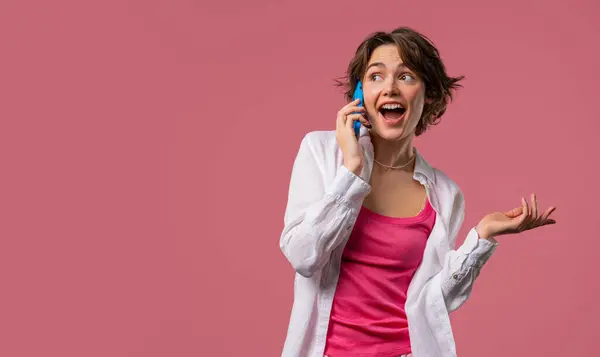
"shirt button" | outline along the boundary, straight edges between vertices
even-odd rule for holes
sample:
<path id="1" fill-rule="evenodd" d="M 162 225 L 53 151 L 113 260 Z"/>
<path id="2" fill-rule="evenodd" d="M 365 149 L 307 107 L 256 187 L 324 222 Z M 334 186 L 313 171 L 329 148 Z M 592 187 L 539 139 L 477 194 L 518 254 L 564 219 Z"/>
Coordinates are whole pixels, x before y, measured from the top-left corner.
<path id="1" fill-rule="evenodd" d="M 454 274 L 456 275 L 453 275 L 453 279 L 458 280 L 458 275 Z"/>

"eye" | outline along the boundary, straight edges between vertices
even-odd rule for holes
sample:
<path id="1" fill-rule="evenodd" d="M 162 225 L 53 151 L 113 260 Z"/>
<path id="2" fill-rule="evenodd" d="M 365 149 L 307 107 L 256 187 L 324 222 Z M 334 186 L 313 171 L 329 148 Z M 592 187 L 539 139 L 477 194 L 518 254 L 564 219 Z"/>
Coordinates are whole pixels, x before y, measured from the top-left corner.
<path id="1" fill-rule="evenodd" d="M 414 75 L 407 73 L 405 73 L 401 75 L 400 78 L 402 80 L 411 82 L 415 80 L 415 76 L 412 76 Z"/>
<path id="2" fill-rule="evenodd" d="M 369 76 L 370 80 L 375 81 L 381 80 L 382 78 L 382 76 L 378 74 L 372 74 Z"/>

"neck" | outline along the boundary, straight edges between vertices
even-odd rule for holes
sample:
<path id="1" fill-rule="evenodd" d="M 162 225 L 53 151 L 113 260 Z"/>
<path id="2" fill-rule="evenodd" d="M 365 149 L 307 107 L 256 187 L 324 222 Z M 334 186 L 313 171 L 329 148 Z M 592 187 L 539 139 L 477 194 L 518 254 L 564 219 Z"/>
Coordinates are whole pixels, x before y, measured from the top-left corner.
<path id="1" fill-rule="evenodd" d="M 372 133 L 371 140 L 374 148 L 375 160 L 382 164 L 390 166 L 397 166 L 404 165 L 413 158 L 414 154 L 413 149 L 414 151 L 413 139 L 414 135 L 409 135 L 408 137 L 395 140 L 387 140 L 379 136 L 375 133 Z M 404 169 L 411 170 L 413 165 L 408 165 Z"/>

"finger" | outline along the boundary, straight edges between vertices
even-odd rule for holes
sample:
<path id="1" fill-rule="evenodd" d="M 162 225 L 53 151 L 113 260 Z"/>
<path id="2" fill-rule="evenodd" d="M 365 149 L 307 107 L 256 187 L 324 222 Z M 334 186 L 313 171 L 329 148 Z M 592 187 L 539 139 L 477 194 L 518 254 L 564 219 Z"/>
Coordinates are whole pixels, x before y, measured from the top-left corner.
<path id="1" fill-rule="evenodd" d="M 358 120 L 365 126 L 370 128 L 371 126 L 370 122 L 361 114 L 350 114 L 352 115 L 348 115 L 347 120 L 354 121 Z"/>
<path id="2" fill-rule="evenodd" d="M 345 124 L 346 128 L 351 129 L 353 132 L 353 124 L 354 120 L 353 117 L 357 115 L 348 115 L 347 117 L 346 115 Z M 359 115 L 361 114 L 356 114 Z"/>
<path id="3" fill-rule="evenodd" d="M 532 217 L 533 215 L 533 208 L 531 204 L 528 200 L 524 198 L 527 208 L 527 212 L 525 220 L 525 222 L 528 228 L 532 223 L 533 221 Z"/>
<path id="4" fill-rule="evenodd" d="M 355 113 L 363 113 L 365 112 L 365 108 L 363 107 L 355 106 L 351 106 L 349 107 L 345 107 L 341 109 L 340 113 L 344 115 L 349 115 Z"/>
<path id="5" fill-rule="evenodd" d="M 552 219 L 548 219 L 550 220 L 547 220 L 541 223 L 540 226 L 542 226 L 556 224 L 556 221 Z"/>
<path id="6" fill-rule="evenodd" d="M 360 99 L 356 99 L 348 103 L 341 108 L 340 111 L 344 111 L 346 108 L 351 107 L 358 107 L 359 103 L 360 103 Z"/>
<path id="7" fill-rule="evenodd" d="M 336 131 L 340 132 L 339 131 L 340 129 L 343 125 L 343 115 L 342 115 L 338 113 L 337 117 L 336 118 Z"/>
<path id="8" fill-rule="evenodd" d="M 555 211 L 556 207 L 553 206 L 553 207 L 548 208 L 541 216 L 541 221 L 543 221 L 547 220 L 550 215 Z"/>
<path id="9" fill-rule="evenodd" d="M 527 229 L 528 223 L 529 208 L 528 207 L 527 202 L 523 196 L 521 200 L 522 214 L 519 220 L 519 230 L 522 231 L 526 229 Z"/>
<path id="10" fill-rule="evenodd" d="M 515 218 L 519 216 L 523 213 L 523 207 L 518 207 L 511 210 L 503 213 L 510 218 Z"/>
<path id="11" fill-rule="evenodd" d="M 343 107 L 341 108 L 343 109 L 350 106 L 357 106 L 360 102 L 362 100 L 358 99 L 356 99 L 348 103 Z"/>
<path id="12" fill-rule="evenodd" d="M 347 118 L 348 113 L 343 109 L 346 107 L 344 107 L 338 111 L 337 116 L 337 121 L 336 125 L 339 125 L 339 129 L 341 129 L 345 126 Z"/>
<path id="13" fill-rule="evenodd" d="M 364 113 L 365 109 L 363 107 L 353 106 L 348 107 L 344 106 L 338 111 L 337 116 L 338 119 L 341 119 L 342 123 L 345 123 L 345 120 L 348 115 L 356 113 L 360 113 L 358 114 Z"/>
<path id="14" fill-rule="evenodd" d="M 532 207 L 531 220 L 533 221 L 537 220 L 538 216 L 538 208 L 537 199 L 535 193 L 532 193 L 531 195 Z"/>
<path id="15" fill-rule="evenodd" d="M 545 212 L 538 216 L 538 218 L 534 221 L 534 225 L 537 226 L 541 226 L 542 224 L 548 220 L 548 216 L 553 212 L 554 208 L 552 207 L 548 209 Z"/>
<path id="16" fill-rule="evenodd" d="M 523 196 L 522 199 L 522 203 L 521 201 L 522 207 L 521 205 L 523 214 L 522 220 L 525 221 L 527 218 L 529 214 L 529 208 L 527 202 Z"/>
<path id="17" fill-rule="evenodd" d="M 351 135 L 354 140 L 358 140 L 357 139 L 354 133 L 354 130 L 353 126 L 354 120 L 351 119 L 349 115 L 345 123 L 345 130 L 347 130 L 353 135 Z"/>

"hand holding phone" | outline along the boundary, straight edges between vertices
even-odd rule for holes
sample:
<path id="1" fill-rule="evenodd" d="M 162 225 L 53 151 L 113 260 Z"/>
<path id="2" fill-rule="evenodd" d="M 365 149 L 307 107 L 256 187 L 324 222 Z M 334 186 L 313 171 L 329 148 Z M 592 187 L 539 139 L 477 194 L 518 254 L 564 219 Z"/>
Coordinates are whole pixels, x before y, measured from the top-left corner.
<path id="1" fill-rule="evenodd" d="M 362 86 L 359 84 L 357 89 L 354 94 L 356 99 L 345 105 L 338 111 L 336 121 L 336 139 L 343 155 L 343 165 L 350 171 L 359 176 L 362 169 L 364 160 L 363 154 L 358 139 L 360 131 L 360 127 L 361 123 L 367 127 L 371 127 L 364 114 L 365 110 L 362 99 Z"/>
<path id="2" fill-rule="evenodd" d="M 360 100 L 359 104 L 357 105 L 362 107 L 364 105 L 363 100 L 364 98 L 361 81 L 358 81 L 356 88 L 353 94 L 353 101 L 356 100 Z M 359 120 L 355 120 L 357 121 L 354 121 L 353 126 L 356 138 L 358 139 L 360 131 L 361 123 Z"/>

